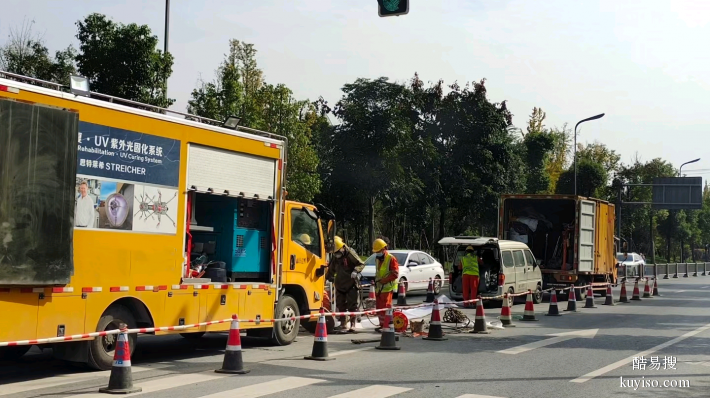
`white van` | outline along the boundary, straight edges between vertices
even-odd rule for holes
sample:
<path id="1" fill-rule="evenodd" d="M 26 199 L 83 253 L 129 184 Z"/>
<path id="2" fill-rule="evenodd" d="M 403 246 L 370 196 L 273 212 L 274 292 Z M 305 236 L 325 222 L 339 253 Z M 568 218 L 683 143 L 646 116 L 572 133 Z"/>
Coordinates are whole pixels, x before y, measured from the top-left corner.
<path id="1" fill-rule="evenodd" d="M 458 301 L 463 300 L 461 272 L 458 268 L 458 264 L 468 246 L 473 246 L 475 251 L 483 260 L 479 267 L 479 294 L 483 297 L 493 297 L 509 293 L 518 293 L 525 292 L 529 289 L 533 291 L 533 299 L 535 304 L 542 303 L 542 276 L 538 262 L 527 245 L 519 241 L 501 240 L 496 238 L 459 236 L 442 238 L 438 243 L 443 246 L 455 247 L 455 254 L 450 258 L 451 254 L 448 250 L 446 262 L 451 264 L 451 270 L 449 274 L 449 290 L 450 298 Z M 497 305 L 502 305 L 502 299 L 495 300 Z M 514 305 L 514 300 L 509 298 L 509 305 Z M 524 295 L 519 301 L 525 301 Z"/>

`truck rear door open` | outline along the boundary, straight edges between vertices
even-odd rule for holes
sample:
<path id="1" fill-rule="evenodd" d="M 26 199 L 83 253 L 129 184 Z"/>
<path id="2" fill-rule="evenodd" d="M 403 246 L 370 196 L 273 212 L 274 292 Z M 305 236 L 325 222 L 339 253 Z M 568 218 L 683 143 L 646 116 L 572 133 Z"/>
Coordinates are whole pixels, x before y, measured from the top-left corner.
<path id="1" fill-rule="evenodd" d="M 578 221 L 579 219 L 578 258 L 578 272 L 594 272 L 595 248 L 596 204 L 594 201 L 580 200 Z"/>

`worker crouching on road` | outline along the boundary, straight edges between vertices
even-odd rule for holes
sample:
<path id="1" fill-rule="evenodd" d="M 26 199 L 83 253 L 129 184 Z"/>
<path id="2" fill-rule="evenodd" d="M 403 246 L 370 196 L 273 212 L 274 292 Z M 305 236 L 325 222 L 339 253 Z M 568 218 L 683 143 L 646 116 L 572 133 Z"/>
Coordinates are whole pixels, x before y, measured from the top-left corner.
<path id="1" fill-rule="evenodd" d="M 479 280 L 479 262 L 480 260 L 474 252 L 474 248 L 471 246 L 466 247 L 466 254 L 461 259 L 458 265 L 458 269 L 462 271 L 462 285 L 464 302 L 476 298 L 478 294 Z M 465 303 L 463 307 L 475 307 L 475 304 L 471 303 Z"/>
<path id="2" fill-rule="evenodd" d="M 336 236 L 334 239 L 334 251 L 328 269 L 326 279 L 334 283 L 336 294 L 336 307 L 338 312 L 356 312 L 358 308 L 358 301 L 360 293 L 357 282 L 361 272 L 365 265 L 354 250 L 346 245 L 340 237 Z M 338 333 L 346 331 L 346 320 L 344 316 L 340 316 L 340 325 L 337 329 Z M 350 327 L 347 331 L 351 333 L 355 332 L 355 316 L 350 316 L 349 322 Z"/>
<path id="3" fill-rule="evenodd" d="M 399 273 L 399 265 L 396 258 L 387 251 L 387 243 L 381 239 L 376 239 L 373 243 L 373 251 L 376 255 L 376 270 L 375 281 L 376 303 L 376 309 L 384 309 L 392 306 L 392 298 L 393 292 L 397 290 Z M 376 331 L 380 332 L 384 323 L 385 314 L 382 312 L 378 312 L 379 326 Z"/>

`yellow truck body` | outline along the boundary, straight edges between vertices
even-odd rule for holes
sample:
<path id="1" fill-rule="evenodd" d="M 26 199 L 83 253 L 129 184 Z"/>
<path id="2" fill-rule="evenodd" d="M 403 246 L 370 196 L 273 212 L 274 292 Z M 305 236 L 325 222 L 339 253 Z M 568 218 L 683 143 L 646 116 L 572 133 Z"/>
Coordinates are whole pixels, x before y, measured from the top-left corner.
<path id="1" fill-rule="evenodd" d="M 253 130 L 248 132 L 211 125 L 136 107 L 120 104 L 117 98 L 92 94 L 91 98 L 36 84 L 24 84 L 17 76 L 0 72 L 0 145 L 5 161 L 0 163 L 4 176 L 0 190 L 5 206 L 0 215 L 0 291 L 0 341 L 30 340 L 115 329 L 119 320 L 131 327 L 179 326 L 239 316 L 242 320 L 257 319 L 264 321 L 240 323 L 241 329 L 272 337 L 277 344 L 290 344 L 298 332 L 299 322 L 280 322 L 275 326 L 269 319 L 316 313 L 322 305 L 326 259 L 325 238 L 316 206 L 288 201 L 284 190 L 287 141 L 281 137 Z M 54 344 L 55 356 L 101 369 L 111 368 L 112 342 L 101 339 Z M 182 331 L 187 338 L 230 329 L 229 322 Z M 214 263 L 194 273 L 188 265 L 201 255 Z M 23 355 L 25 347 L 5 347 L 0 356 Z M 302 241 L 304 233 L 310 235 L 307 244 Z M 205 271 L 200 279 L 193 276 Z"/>

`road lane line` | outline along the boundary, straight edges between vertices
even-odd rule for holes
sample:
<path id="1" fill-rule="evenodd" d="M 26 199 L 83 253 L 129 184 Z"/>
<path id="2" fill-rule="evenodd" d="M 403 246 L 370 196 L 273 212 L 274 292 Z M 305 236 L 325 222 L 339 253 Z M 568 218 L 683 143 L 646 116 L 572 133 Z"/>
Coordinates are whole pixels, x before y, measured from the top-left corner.
<path id="1" fill-rule="evenodd" d="M 624 365 L 632 362 L 634 357 L 648 356 L 653 353 L 670 346 L 676 343 L 696 335 L 710 329 L 710 323 L 695 330 L 656 346 L 648 350 L 633 355 L 597 370 L 596 370 L 578 378 L 572 380 L 569 382 L 579 383 L 583 383 L 620 367 Z"/>
<path id="2" fill-rule="evenodd" d="M 385 398 L 406 392 L 412 390 L 412 388 L 407 388 L 383 385 L 373 385 L 367 387 L 332 396 L 329 398 L 358 398 L 361 396 L 365 396 L 368 398 Z"/>
<path id="3" fill-rule="evenodd" d="M 29 380 L 15 383 L 10 383 L 2 386 L 0 390 L 0 396 L 19 393 L 41 389 L 50 388 L 72 383 L 76 383 L 102 377 L 109 377 L 111 371 L 73 373 L 33 380 Z M 157 367 L 142 367 L 136 366 L 131 368 L 133 373 L 142 372 L 152 370 L 158 370 L 167 366 Z"/>
<path id="4" fill-rule="evenodd" d="M 367 347 L 363 348 L 347 350 L 336 351 L 330 354 L 329 356 L 338 356 L 350 354 L 363 351 L 370 350 L 374 349 L 374 347 Z"/>
<path id="5" fill-rule="evenodd" d="M 470 394 L 464 394 L 466 395 L 461 395 L 455 398 L 503 398 L 505 397 L 491 396 L 486 395 Z"/>
<path id="6" fill-rule="evenodd" d="M 277 380 L 256 384 L 217 393 L 195 398 L 256 398 L 307 386 L 318 383 L 324 382 L 324 380 L 298 377 L 286 377 Z"/>
<path id="7" fill-rule="evenodd" d="M 141 387 L 143 391 L 130 394 L 130 396 L 133 396 L 165 390 L 172 388 L 214 380 L 227 376 L 226 374 L 217 374 L 213 371 L 193 374 L 179 374 L 143 382 L 139 381 L 138 382 L 134 381 L 133 385 L 136 387 Z M 103 393 L 84 393 L 66 397 L 64 398 L 106 398 L 107 394 Z"/>

